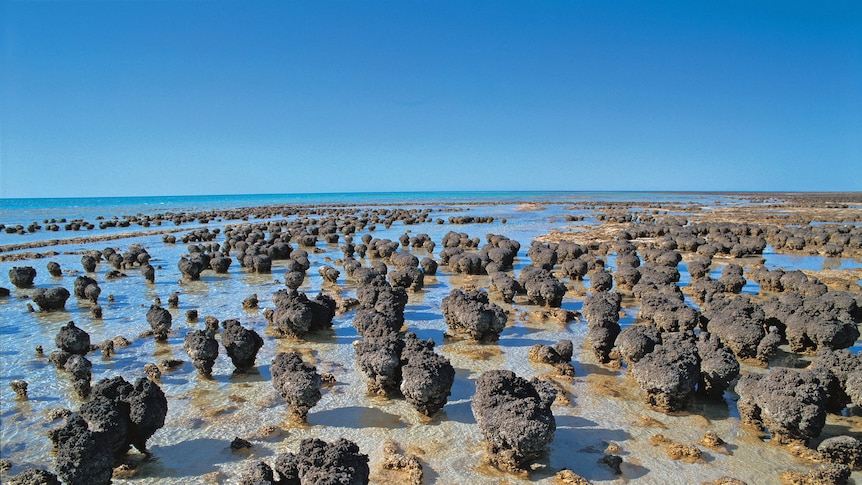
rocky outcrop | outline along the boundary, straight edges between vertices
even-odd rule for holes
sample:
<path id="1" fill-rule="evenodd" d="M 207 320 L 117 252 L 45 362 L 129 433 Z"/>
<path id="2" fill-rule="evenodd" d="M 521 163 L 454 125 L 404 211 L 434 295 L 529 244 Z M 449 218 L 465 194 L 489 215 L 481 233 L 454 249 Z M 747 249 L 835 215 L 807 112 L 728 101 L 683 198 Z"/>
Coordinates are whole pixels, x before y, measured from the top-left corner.
<path id="1" fill-rule="evenodd" d="M 234 319 L 227 319 L 222 324 L 224 330 L 221 336 L 221 342 L 237 371 L 243 372 L 251 368 L 255 365 L 255 360 L 259 349 L 263 346 L 264 342 L 263 338 L 254 330 L 243 327 L 239 321 Z"/>
<path id="2" fill-rule="evenodd" d="M 550 408 L 556 396 L 556 390 L 549 385 L 536 379 L 529 382 L 510 371 L 502 370 L 485 371 L 476 382 L 476 391 L 471 404 L 472 412 L 483 435 L 487 447 L 489 462 L 504 470 L 520 470 L 529 469 L 530 464 L 542 456 L 547 446 L 553 439 L 556 428 L 556 422 Z"/>
<path id="3" fill-rule="evenodd" d="M 488 294 L 481 289 L 469 290 L 453 289 L 448 296 L 443 298 L 441 305 L 441 310 L 448 327 L 453 333 L 465 335 L 474 340 L 481 341 L 496 341 L 500 333 L 505 327 L 507 320 L 507 316 L 504 310 L 497 305 L 489 302 Z"/>
<path id="4" fill-rule="evenodd" d="M 286 402 L 292 418 L 300 422 L 306 422 L 308 412 L 322 397 L 320 390 L 322 385 L 321 378 L 315 367 L 304 362 L 299 354 L 295 352 L 283 353 L 279 352 L 271 364 L 272 382 L 273 386 Z"/>

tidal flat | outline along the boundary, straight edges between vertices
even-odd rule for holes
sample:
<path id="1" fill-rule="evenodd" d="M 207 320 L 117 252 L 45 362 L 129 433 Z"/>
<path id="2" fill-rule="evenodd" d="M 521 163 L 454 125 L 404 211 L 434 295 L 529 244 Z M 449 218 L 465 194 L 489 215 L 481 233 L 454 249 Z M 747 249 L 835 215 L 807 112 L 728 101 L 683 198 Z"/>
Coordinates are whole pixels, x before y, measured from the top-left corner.
<path id="1" fill-rule="evenodd" d="M 168 402 L 163 424 L 146 441 L 146 453 L 136 447 L 113 456 L 113 483 L 252 483 L 261 462 L 272 469 L 285 453 L 299 454 L 304 439 L 350 440 L 366 458 L 371 483 L 557 483 L 595 483 L 858 483 L 860 460 L 851 447 L 829 448 L 832 437 L 862 437 L 862 365 L 858 327 L 862 311 L 862 194 L 508 193 L 491 195 L 351 196 L 281 202 L 275 197 L 160 203 L 157 199 L 119 204 L 7 204 L 0 209 L 0 272 L 9 295 L 0 297 L 0 454 L 4 483 L 31 467 L 58 473 L 60 457 L 48 435 L 94 398 L 81 392 L 72 373 L 51 361 L 60 328 L 72 321 L 89 335 L 90 384 L 119 376 L 131 383 L 143 378 L 156 384 Z M 408 333 L 434 344 L 431 350 L 455 371 L 442 408 L 426 413 L 408 380 L 409 354 L 396 355 L 390 388 L 382 370 L 371 372 L 356 349 L 378 337 L 364 325 L 372 311 L 387 315 L 393 340 L 403 341 Z M 498 412 L 515 434 L 504 440 L 476 414 L 477 382 L 485 372 L 502 370 L 543 382 L 552 392 L 553 431 L 519 442 L 534 423 L 519 413 Z M 285 353 L 297 353 L 320 377 L 319 398 L 299 420 L 292 400 L 274 387 L 273 361 Z M 232 319 L 263 337 L 252 367 L 237 370 L 224 345 L 224 322 Z M 745 389 L 774 386 L 768 375 L 787 368 L 807 394 L 775 390 L 805 423 L 770 413 L 771 399 Z M 306 325 L 277 300 L 287 293 L 313 301 L 331 301 L 331 315 L 320 325 Z M 188 335 L 210 331 L 218 349 L 206 373 L 197 362 L 205 358 L 186 343 Z M 707 375 L 706 335 L 713 335 L 726 365 L 723 384 Z M 487 295 L 487 304 L 466 304 L 450 317 L 445 300 L 457 289 Z M 364 294 L 388 286 L 404 303 L 393 313 Z M 167 311 L 171 324 L 161 339 L 146 315 L 154 305 Z M 560 341 L 572 341 L 572 356 L 562 361 L 538 357 Z M 656 336 L 638 352 L 630 352 L 631 328 Z M 70 295 L 51 306 L 45 294 L 62 286 Z M 74 293 L 83 277 L 91 279 L 100 291 Z M 595 311 L 599 298 L 618 301 L 618 309 Z M 488 315 L 475 307 L 503 314 L 497 331 Z M 32 281 L 11 274 L 26 266 L 34 269 Z M 16 380 L 28 383 L 23 396 L 14 390 Z M 538 454 L 526 449 L 545 440 Z"/>

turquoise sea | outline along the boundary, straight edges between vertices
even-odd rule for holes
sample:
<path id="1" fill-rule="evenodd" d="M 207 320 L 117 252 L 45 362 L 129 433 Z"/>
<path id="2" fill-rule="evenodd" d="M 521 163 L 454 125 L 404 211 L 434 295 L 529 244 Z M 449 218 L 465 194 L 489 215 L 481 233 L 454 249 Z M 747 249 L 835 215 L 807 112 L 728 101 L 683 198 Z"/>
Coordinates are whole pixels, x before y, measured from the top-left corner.
<path id="1" fill-rule="evenodd" d="M 152 457 L 142 461 L 135 476 L 114 483 L 233 483 L 241 469 L 256 460 L 271 461 L 279 451 L 297 451 L 301 438 L 352 439 L 370 456 L 372 471 L 382 458 L 382 439 L 393 439 L 418 456 L 425 469 L 426 483 L 550 483 L 555 472 L 568 467 L 595 483 L 689 484 L 733 476 L 751 484 L 776 483 L 779 471 L 807 469 L 810 464 L 795 459 L 784 449 L 767 444 L 740 424 L 732 391 L 719 403 L 697 402 L 691 412 L 670 416 L 646 408 L 634 382 L 625 372 L 596 365 L 580 348 L 587 328 L 582 320 L 564 323 L 537 318 L 536 307 L 520 302 L 503 306 L 512 316 L 498 343 L 481 345 L 443 339 L 446 328 L 439 304 L 453 287 L 489 287 L 488 277 L 458 275 L 441 268 L 436 277 L 427 277 L 424 290 L 410 295 L 405 317 L 408 330 L 431 339 L 456 368 L 456 379 L 447 406 L 430 421 L 424 420 L 403 400 L 388 400 L 366 395 L 364 375 L 355 368 L 352 342 L 358 338 L 351 322 L 353 311 L 335 317 L 332 332 L 297 341 L 274 338 L 261 311 L 272 306 L 271 296 L 283 286 L 284 262 L 275 262 L 271 274 L 249 273 L 234 261 L 226 275 L 204 272 L 200 281 L 183 282 L 176 263 L 187 250 L 185 243 L 165 244 L 161 238 L 167 231 L 179 238 L 195 229 L 224 230 L 228 225 L 269 221 L 213 218 L 205 222 L 100 228 L 98 222 L 126 216 L 204 212 L 244 207 L 281 206 L 333 211 L 343 207 L 365 212 L 383 208 L 429 208 L 432 223 L 377 225 L 372 237 L 396 240 L 401 235 L 426 233 L 438 244 L 433 254 L 407 248 L 418 257 L 437 256 L 444 233 L 455 230 L 484 240 L 486 234 L 503 234 L 522 243 L 514 273 L 530 263 L 526 253 L 532 239 L 552 231 L 575 232 L 599 223 L 597 215 L 618 206 L 634 212 L 661 204 L 671 211 L 678 207 L 710 208 L 764 202 L 761 194 L 614 192 L 415 192 L 50 199 L 0 199 L 0 224 L 11 227 L 36 223 L 44 228 L 21 234 L 0 231 L 0 257 L 33 252 L 39 257 L 0 262 L 0 284 L 13 292 L 0 301 L 0 457 L 12 461 L 14 474 L 29 465 L 51 469 L 53 463 L 47 431 L 60 423 L 47 420 L 53 408 L 75 409 L 82 403 L 72 395 L 70 379 L 34 352 L 37 345 L 51 352 L 58 327 L 72 319 L 97 343 L 121 335 L 133 342 L 108 359 L 92 352 L 93 380 L 120 375 L 130 381 L 143 376 L 143 365 L 170 357 L 187 361 L 160 379 L 169 401 L 167 424 L 148 441 Z M 554 406 L 558 429 L 547 456 L 528 477 L 507 475 L 482 466 L 481 436 L 469 407 L 477 378 L 484 370 L 506 368 L 528 378 L 550 372 L 548 367 L 527 362 L 527 352 L 534 343 L 552 344 L 562 338 L 575 342 L 575 377 L 566 384 L 567 401 Z M 102 261 L 93 275 L 101 287 L 102 319 L 92 318 L 91 303 L 70 297 L 63 312 L 29 312 L 33 289 L 12 289 L 5 276 L 13 266 L 31 265 L 37 270 L 36 288 L 63 286 L 71 291 L 74 279 L 83 273 L 80 261 L 84 252 L 111 247 L 123 252 L 132 244 L 143 244 L 157 267 L 155 284 L 147 284 L 136 269 L 125 269 L 123 278 L 107 279 L 111 267 Z M 181 345 L 189 329 L 202 328 L 204 315 L 236 319 L 264 335 L 265 344 L 258 355 L 256 371 L 236 376 L 222 348 L 210 380 L 198 376 Z M 320 372 L 331 372 L 338 382 L 310 412 L 308 427 L 287 424 L 285 405 L 270 383 L 269 365 L 277 352 L 298 349 L 315 362 Z M 338 245 L 319 241 L 309 255 L 312 265 L 300 290 L 312 297 L 322 290 L 353 296 L 357 286 L 336 263 L 342 255 Z M 649 438 L 658 432 L 678 442 L 695 443 L 711 429 L 731 445 L 723 450 L 706 450 L 702 462 L 692 464 L 668 459 L 662 448 L 650 445 Z M 179 307 L 172 310 L 174 332 L 164 344 L 137 335 L 148 328 L 144 314 L 157 297 L 163 302 L 175 291 L 179 296 Z M 766 248 L 764 265 L 788 269 L 857 268 L 862 262 L 850 259 L 783 255 Z M 624 476 L 616 476 L 597 461 L 610 443 L 620 445 Z M 563 308 L 579 311 L 589 280 L 568 282 Z M 95 225 L 94 229 L 45 231 L 46 223 L 77 218 Z M 435 220 L 464 215 L 494 217 L 492 223 L 438 224 Z M 8 383 L 23 378 L 30 384 L 28 401 L 16 401 Z M 336 285 L 325 283 L 317 272 L 325 264 L 342 270 Z M 249 454 L 232 453 L 228 444 L 237 436 L 254 443 Z M 258 310 L 242 310 L 241 301 L 254 293 L 260 301 Z M 52 278 L 45 269 L 48 261 L 59 262 L 64 275 Z M 628 306 L 621 324 L 631 324 L 638 308 Z M 186 322 L 186 310 L 198 310 L 200 321 Z M 751 281 L 743 291 L 755 293 L 760 289 Z M 681 286 L 689 281 L 683 263 Z M 605 261 L 613 268 L 613 253 Z"/>

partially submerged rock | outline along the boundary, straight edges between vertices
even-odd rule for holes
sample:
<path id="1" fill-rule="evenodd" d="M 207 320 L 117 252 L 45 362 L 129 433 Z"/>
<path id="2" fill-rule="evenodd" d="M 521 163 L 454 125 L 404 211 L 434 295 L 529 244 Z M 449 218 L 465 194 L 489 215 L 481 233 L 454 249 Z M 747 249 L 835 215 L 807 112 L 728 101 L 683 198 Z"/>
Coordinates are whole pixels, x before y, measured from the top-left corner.
<path id="1" fill-rule="evenodd" d="M 544 453 L 548 444 L 553 440 L 556 424 L 553 414 L 550 409 L 556 395 L 555 389 L 539 380 L 527 381 L 510 371 L 502 370 L 492 370 L 482 374 L 477 381 L 475 394 L 472 401 L 471 408 L 488 447 L 489 459 L 492 464 L 506 470 L 524 470 Z"/>
<path id="2" fill-rule="evenodd" d="M 273 386 L 286 402 L 291 416 L 301 422 L 306 422 L 308 412 L 322 397 L 320 390 L 322 384 L 321 379 L 315 367 L 305 363 L 297 351 L 287 353 L 278 353 L 272 363 L 271 368 Z"/>
<path id="3" fill-rule="evenodd" d="M 497 305 L 489 302 L 488 294 L 481 289 L 471 290 L 452 289 L 448 296 L 443 298 L 441 305 L 441 311 L 450 330 L 457 334 L 464 334 L 477 341 L 496 340 L 501 332 L 505 327 L 507 320 L 507 316 L 504 310 Z"/>

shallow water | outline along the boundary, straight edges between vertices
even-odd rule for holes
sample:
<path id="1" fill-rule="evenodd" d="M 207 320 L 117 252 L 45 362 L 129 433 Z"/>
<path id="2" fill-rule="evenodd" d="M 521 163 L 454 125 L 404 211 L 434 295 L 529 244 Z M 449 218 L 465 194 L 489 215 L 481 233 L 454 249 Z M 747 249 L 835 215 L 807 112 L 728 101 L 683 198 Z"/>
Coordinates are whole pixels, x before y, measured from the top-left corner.
<path id="1" fill-rule="evenodd" d="M 157 268 L 155 284 L 146 284 L 136 269 L 125 270 L 126 278 L 106 281 L 107 264 L 98 265 L 95 276 L 102 289 L 103 320 L 90 317 L 90 303 L 68 299 L 65 312 L 31 313 L 26 308 L 33 290 L 13 289 L 10 298 L 0 299 L 0 419 L 0 455 L 14 464 L 11 474 L 30 464 L 50 469 L 54 465 L 46 432 L 60 422 L 47 422 L 48 411 L 58 408 L 78 409 L 68 377 L 33 352 L 39 344 L 50 354 L 58 327 L 71 320 L 89 333 L 94 344 L 121 334 L 133 344 L 116 350 L 113 358 L 102 359 L 97 350 L 87 356 L 93 363 L 93 380 L 121 375 L 130 381 L 144 376 L 143 365 L 170 357 L 189 360 L 181 345 L 188 329 L 203 328 L 204 315 L 237 319 L 263 334 L 266 342 L 257 357 L 257 367 L 247 375 L 236 375 L 222 348 L 210 380 L 200 377 L 189 361 L 162 376 L 161 385 L 170 402 L 166 425 L 147 442 L 153 458 L 141 462 L 135 477 L 115 483 L 150 483 L 229 482 L 253 460 L 271 460 L 279 452 L 296 451 L 302 438 L 315 437 L 330 441 L 342 437 L 355 441 L 370 458 L 372 471 L 381 458 L 382 440 L 390 438 L 421 459 L 427 483 L 489 483 L 533 481 L 546 484 L 562 468 L 570 468 L 595 483 L 696 483 L 729 475 L 753 484 L 777 483 L 778 472 L 806 469 L 809 465 L 740 426 L 733 393 L 726 393 L 724 403 L 696 403 L 687 414 L 670 416 L 650 410 L 642 402 L 643 395 L 632 379 L 620 371 L 596 365 L 587 352 L 579 352 L 587 328 L 584 322 L 561 323 L 517 316 L 530 305 L 497 303 L 513 312 L 497 344 L 480 345 L 442 339 L 446 328 L 439 305 L 452 287 L 488 286 L 488 277 L 451 275 L 442 268 L 436 277 L 426 277 L 425 290 L 411 295 L 405 313 L 407 329 L 437 342 L 437 350 L 451 360 L 457 374 L 447 406 L 430 421 L 424 420 L 405 401 L 366 396 L 365 376 L 355 368 L 352 342 L 358 337 L 351 324 L 352 312 L 335 317 L 331 332 L 309 335 L 306 342 L 272 338 L 261 311 L 242 311 L 241 300 L 256 292 L 261 308 L 272 307 L 271 295 L 282 286 L 283 263 L 274 262 L 272 274 L 249 274 L 234 261 L 227 276 L 205 272 L 199 282 L 182 282 L 176 265 L 186 246 L 162 244 L 160 234 L 89 244 L 70 244 L 47 248 L 61 253 L 55 257 L 0 264 L 4 276 L 12 266 L 31 265 L 37 269 L 36 287 L 64 286 L 71 291 L 74 278 L 81 273 L 80 252 L 110 246 L 124 251 L 132 243 L 144 244 Z M 477 377 L 485 370 L 507 368 L 526 378 L 550 373 L 552 367 L 527 362 L 527 350 L 535 343 L 549 344 L 564 338 L 575 342 L 574 379 L 556 379 L 567 397 L 553 406 L 558 428 L 547 457 L 526 477 L 511 476 L 482 466 L 482 438 L 469 407 Z M 440 239 L 450 230 L 482 238 L 489 233 L 503 234 L 522 243 L 515 272 L 530 261 L 525 254 L 533 237 L 557 229 L 576 228 L 579 224 L 562 220 L 573 198 L 535 210 L 520 210 L 519 201 L 555 201 L 515 196 L 509 203 L 464 206 L 464 214 L 497 216 L 495 223 L 470 225 L 430 224 L 379 226 L 373 236 L 395 240 L 406 231 L 429 234 L 441 250 Z M 277 352 L 297 349 L 322 372 L 335 374 L 337 385 L 323 391 L 323 399 L 309 413 L 307 426 L 291 425 L 282 399 L 271 386 L 269 366 Z M 703 447 L 704 461 L 692 464 L 668 459 L 662 448 L 652 446 L 648 438 L 657 433 L 686 444 L 695 444 L 708 429 L 714 431 L 730 445 L 717 451 Z M 174 332 L 164 344 L 136 335 L 149 328 L 144 315 L 156 296 L 164 302 L 173 291 L 179 292 L 179 308 L 171 309 Z M 320 279 L 317 268 L 342 256 L 338 246 L 317 242 L 322 254 L 309 254 L 312 264 L 301 290 L 312 297 L 323 289 L 334 288 Z M 619 444 L 624 461 L 622 478 L 596 462 L 609 443 Z M 84 209 L 77 217 L 113 216 L 148 210 L 140 205 L 120 206 L 101 205 Z M 860 432 L 860 423 L 851 418 L 831 417 L 829 431 Z M 15 378 L 29 381 L 28 402 L 15 401 L 8 383 Z M 249 453 L 232 453 L 228 444 L 236 436 L 255 444 Z M 50 238 L 43 232 L 28 236 L 2 235 L 1 244 Z M 782 254 L 767 254 L 765 264 L 795 269 Z M 48 260 L 60 262 L 64 276 L 52 279 L 44 268 Z M 346 297 L 354 294 L 356 285 L 342 273 L 338 282 Z M 579 309 L 583 300 L 569 293 L 563 303 L 566 309 Z M 185 310 L 198 309 L 199 322 L 185 323 Z M 636 309 L 627 307 L 623 325 L 632 322 Z M 177 236 L 203 225 L 185 224 Z M 434 211 L 431 219 L 460 214 Z M 16 211 L 4 206 L 3 223 Z M 238 221 L 209 222 L 210 229 Z M 860 263 L 843 259 L 840 264 L 858 268 Z M 421 250 L 411 251 L 421 259 L 427 254 Z M 681 284 L 688 282 L 683 263 Z M 17 220 L 33 220 L 28 213 Z M 743 291 L 757 292 L 756 284 Z"/>

